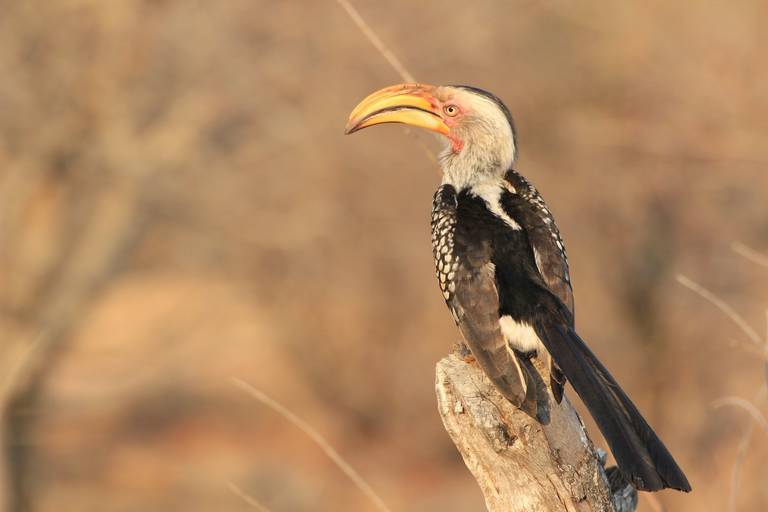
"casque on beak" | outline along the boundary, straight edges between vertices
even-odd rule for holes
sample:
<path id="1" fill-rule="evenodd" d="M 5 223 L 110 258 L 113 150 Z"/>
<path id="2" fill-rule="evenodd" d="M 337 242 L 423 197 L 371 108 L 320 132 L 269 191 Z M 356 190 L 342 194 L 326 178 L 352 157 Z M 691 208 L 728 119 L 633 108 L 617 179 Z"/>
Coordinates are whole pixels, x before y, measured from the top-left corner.
<path id="1" fill-rule="evenodd" d="M 382 89 L 371 94 L 357 105 L 351 113 L 345 129 L 345 134 L 350 134 L 367 127 L 385 123 L 399 123 L 431 130 L 447 136 L 450 130 L 444 121 L 441 110 L 431 93 L 435 86 L 423 84 L 399 84 Z"/>

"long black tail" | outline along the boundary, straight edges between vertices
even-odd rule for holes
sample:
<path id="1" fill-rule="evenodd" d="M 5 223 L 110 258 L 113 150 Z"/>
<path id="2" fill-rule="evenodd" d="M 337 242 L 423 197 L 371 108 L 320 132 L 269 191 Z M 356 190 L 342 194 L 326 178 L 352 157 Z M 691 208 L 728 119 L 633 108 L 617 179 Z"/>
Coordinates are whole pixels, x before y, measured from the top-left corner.
<path id="1" fill-rule="evenodd" d="M 585 404 L 601 430 L 625 479 L 640 490 L 653 491 L 670 488 L 688 492 L 691 487 L 686 477 L 662 442 L 615 380 L 581 339 L 571 328 L 542 322 L 535 328 L 543 343 Z"/>

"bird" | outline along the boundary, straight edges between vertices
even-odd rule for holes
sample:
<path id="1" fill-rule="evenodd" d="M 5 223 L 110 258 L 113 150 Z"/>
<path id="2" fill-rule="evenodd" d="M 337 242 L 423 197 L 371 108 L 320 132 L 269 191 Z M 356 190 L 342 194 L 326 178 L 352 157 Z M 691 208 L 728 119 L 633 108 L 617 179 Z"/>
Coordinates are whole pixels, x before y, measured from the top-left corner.
<path id="1" fill-rule="evenodd" d="M 467 85 L 437 85 L 405 83 L 382 88 L 366 97 L 352 110 L 345 128 L 346 135 L 384 123 L 399 123 L 435 132 L 444 143 L 438 158 L 443 180 L 434 195 L 431 213 L 432 248 L 440 291 L 473 359 L 504 397 L 518 407 L 529 411 L 536 400 L 534 380 L 523 360 L 534 357 L 547 357 L 550 370 L 550 386 L 554 399 L 560 404 L 566 382 L 570 382 L 594 419 L 613 454 L 622 476 L 638 490 L 657 491 L 667 488 L 688 492 L 692 488 L 676 461 L 624 391 L 575 330 L 574 301 L 566 250 L 553 216 L 537 189 L 513 167 L 517 153 L 516 131 L 510 111 L 495 94 Z"/>

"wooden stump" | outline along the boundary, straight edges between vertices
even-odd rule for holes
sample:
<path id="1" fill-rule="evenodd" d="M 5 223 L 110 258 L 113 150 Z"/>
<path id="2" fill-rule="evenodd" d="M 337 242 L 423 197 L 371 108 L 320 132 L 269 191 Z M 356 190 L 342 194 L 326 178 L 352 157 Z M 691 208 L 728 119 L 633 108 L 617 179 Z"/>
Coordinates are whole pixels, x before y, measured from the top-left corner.
<path id="1" fill-rule="evenodd" d="M 604 468 L 604 455 L 595 450 L 578 415 L 566 397 L 558 405 L 545 382 L 549 382 L 548 370 L 543 362 L 533 358 L 531 365 L 534 375 L 538 376 L 537 385 L 538 418 L 533 418 L 515 407 L 501 395 L 478 367 L 453 353 L 438 362 L 436 372 L 436 387 L 439 411 L 446 429 L 481 488 L 489 512 L 633 512 L 637 504 L 637 493 L 614 468 L 609 468 L 610 484 Z"/>

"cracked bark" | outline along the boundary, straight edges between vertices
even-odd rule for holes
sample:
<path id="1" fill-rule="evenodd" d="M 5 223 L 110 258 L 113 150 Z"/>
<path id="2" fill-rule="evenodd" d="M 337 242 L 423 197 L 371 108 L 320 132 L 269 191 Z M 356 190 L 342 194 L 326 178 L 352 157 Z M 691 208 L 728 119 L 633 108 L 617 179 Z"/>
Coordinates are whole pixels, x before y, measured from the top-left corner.
<path id="1" fill-rule="evenodd" d="M 436 382 L 438 409 L 446 429 L 483 492 L 488 510 L 492 512 L 633 512 L 637 505 L 637 492 L 623 480 L 615 467 L 604 469 L 605 454 L 593 446 L 578 415 L 566 397 L 557 405 L 547 385 L 549 377 L 545 362 L 533 358 L 531 365 L 537 378 L 538 419 L 531 417 L 504 399 L 479 368 L 466 362 L 459 354 L 451 354 L 437 363 Z"/>

